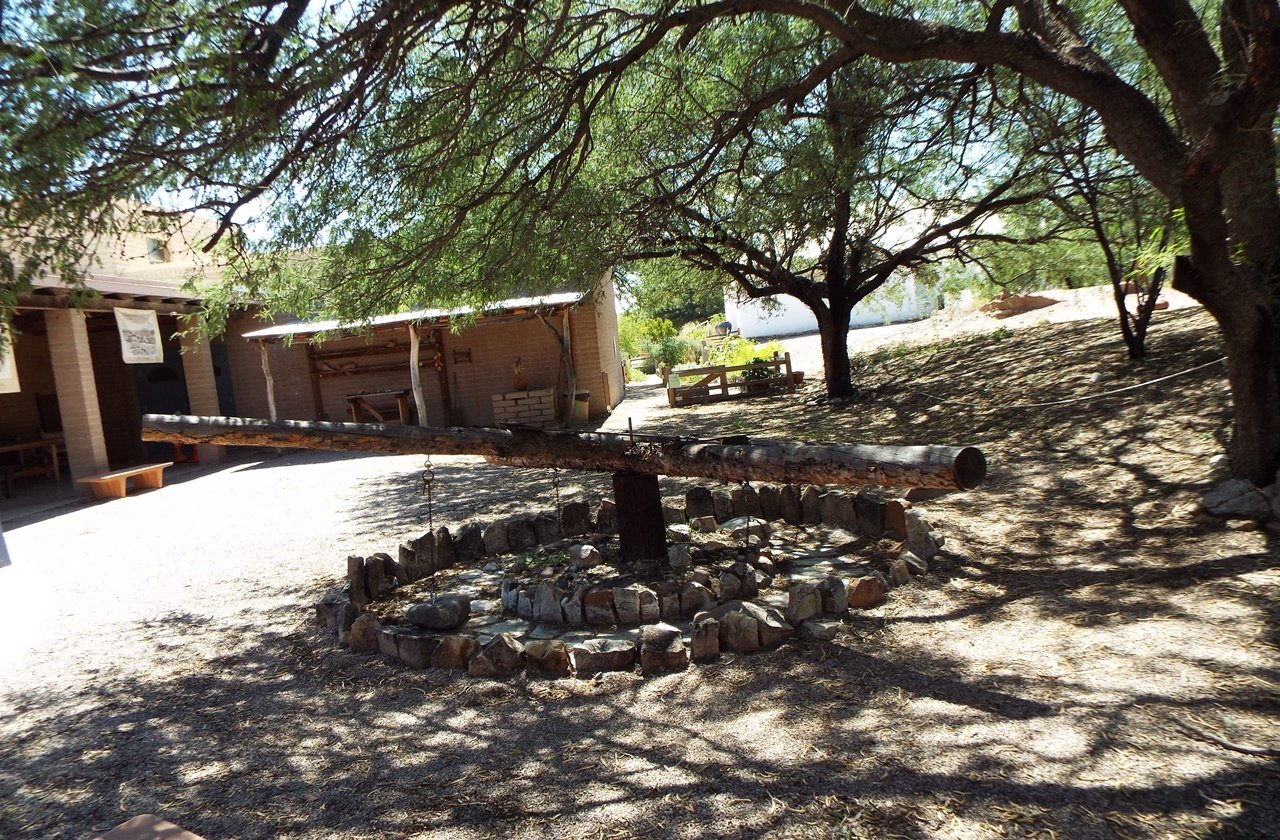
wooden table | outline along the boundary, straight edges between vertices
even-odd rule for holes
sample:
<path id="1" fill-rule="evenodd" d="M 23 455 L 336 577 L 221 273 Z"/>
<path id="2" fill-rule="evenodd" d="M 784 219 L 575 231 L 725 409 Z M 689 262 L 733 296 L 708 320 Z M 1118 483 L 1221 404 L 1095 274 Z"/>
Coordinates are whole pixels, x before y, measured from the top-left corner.
<path id="1" fill-rule="evenodd" d="M 394 397 L 399 420 L 402 425 L 410 425 L 412 421 L 410 402 L 411 389 L 397 390 L 376 391 L 347 395 L 347 399 L 351 412 L 353 422 L 361 422 L 361 413 L 365 412 L 377 422 L 382 423 L 388 422 L 383 411 L 378 409 L 369 402 L 369 398 L 388 397 Z"/>
<path id="2" fill-rule="evenodd" d="M 8 453 L 16 453 L 18 457 L 18 467 L 19 477 L 28 475 L 45 474 L 50 475 L 55 481 L 60 479 L 60 466 L 58 449 L 64 442 L 63 438 L 45 438 L 17 443 L 0 445 L 0 455 Z M 26 461 L 26 453 L 47 448 L 49 457 L 49 463 L 27 466 Z"/>

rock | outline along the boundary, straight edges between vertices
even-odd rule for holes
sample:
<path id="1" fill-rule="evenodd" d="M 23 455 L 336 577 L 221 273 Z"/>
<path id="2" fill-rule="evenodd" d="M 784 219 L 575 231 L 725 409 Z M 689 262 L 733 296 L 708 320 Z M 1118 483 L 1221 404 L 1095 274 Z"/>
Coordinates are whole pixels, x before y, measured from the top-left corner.
<path id="1" fill-rule="evenodd" d="M 688 524 L 681 523 L 669 525 L 666 530 L 668 540 L 673 543 L 689 543 L 691 539 L 691 531 Z"/>
<path id="2" fill-rule="evenodd" d="M 640 622 L 644 624 L 658 623 L 661 619 L 659 603 L 657 593 L 647 587 L 636 587 L 639 603 Z"/>
<path id="3" fill-rule="evenodd" d="M 601 499 L 596 516 L 596 527 L 600 532 L 607 533 L 616 533 L 618 529 L 617 520 L 616 505 L 614 501 L 610 499 Z"/>
<path id="4" fill-rule="evenodd" d="M 921 508 L 912 508 L 904 512 L 906 531 L 906 548 L 917 557 L 927 562 L 938 552 L 939 544 L 932 534 L 925 516 L 925 511 Z"/>
<path id="5" fill-rule="evenodd" d="M 397 649 L 397 637 L 402 629 L 397 625 L 383 625 L 378 628 L 377 643 L 377 648 L 379 653 L 394 659 L 398 658 Z"/>
<path id="6" fill-rule="evenodd" d="M 316 622 L 318 626 L 333 634 L 337 633 L 342 622 L 347 622 L 342 629 L 348 629 L 358 614 L 348 597 L 338 594 L 333 594 L 326 597 L 316 604 Z M 346 621 L 349 614 L 351 621 Z"/>
<path id="7" fill-rule="evenodd" d="M 925 574 L 928 572 L 929 568 L 928 562 L 920 558 L 910 551 L 901 553 L 900 558 L 907 566 L 909 571 L 913 576 Z"/>
<path id="8" fill-rule="evenodd" d="M 613 592 L 613 600 L 619 624 L 635 624 L 640 622 L 640 613 L 639 592 L 633 587 L 614 587 Z"/>
<path id="9" fill-rule="evenodd" d="M 409 542 L 408 547 L 412 552 L 412 559 L 408 561 L 408 576 L 414 580 L 420 580 L 433 574 L 436 570 L 434 534 L 427 532 Z"/>
<path id="10" fill-rule="evenodd" d="M 698 663 L 705 663 L 714 661 L 720 658 L 720 644 L 719 640 L 720 624 L 716 619 L 708 618 L 693 628 L 690 648 L 692 661 Z"/>
<path id="11" fill-rule="evenodd" d="M 398 561 L 385 552 L 379 552 L 372 556 L 382 560 L 384 567 L 384 573 L 389 581 L 394 581 L 393 585 L 397 587 L 411 582 L 409 578 L 409 570 Z"/>
<path id="12" fill-rule="evenodd" d="M 886 589 L 884 582 L 877 576 L 865 576 L 851 581 L 851 585 L 847 587 L 848 604 L 851 609 L 866 609 L 876 606 L 884 600 Z"/>
<path id="13" fill-rule="evenodd" d="M 788 524 L 795 525 L 803 524 L 804 520 L 800 489 L 795 485 L 784 485 L 781 490 L 781 516 Z"/>
<path id="14" fill-rule="evenodd" d="M 453 541 L 456 558 L 459 563 L 465 565 L 470 565 L 478 561 L 485 553 L 485 544 L 483 538 L 483 530 L 478 524 L 469 523 L 462 526 L 454 537 Z"/>
<path id="15" fill-rule="evenodd" d="M 864 491 L 856 493 L 855 502 L 858 530 L 869 537 L 881 537 L 884 532 L 884 500 L 878 495 Z"/>
<path id="16" fill-rule="evenodd" d="M 788 605 L 785 620 L 794 625 L 821 613 L 821 597 L 816 585 L 809 583 L 794 583 L 788 591 Z"/>
<path id="17" fill-rule="evenodd" d="M 553 678 L 563 678 L 571 676 L 571 663 L 568 646 L 560 639 L 530 641 L 524 646 L 526 674 L 531 677 L 539 676 Z"/>
<path id="18" fill-rule="evenodd" d="M 397 640 L 397 657 L 406 667 L 417 670 L 425 669 L 430 666 L 431 658 L 439 644 L 439 637 L 410 633 L 401 633 Z"/>
<path id="19" fill-rule="evenodd" d="M 588 625 L 615 625 L 619 623 L 614 607 L 614 598 L 613 591 L 608 589 L 585 592 L 583 599 L 584 618 Z"/>
<path id="20" fill-rule="evenodd" d="M 691 521 L 696 518 L 709 517 L 715 517 L 715 511 L 712 499 L 712 491 L 708 488 L 700 485 L 689 488 L 685 495 L 685 511 L 687 518 Z"/>
<path id="21" fill-rule="evenodd" d="M 638 654 L 642 671 L 646 676 L 659 673 L 686 670 L 688 663 L 688 655 L 680 630 L 669 624 L 659 623 L 641 627 L 637 639 Z"/>
<path id="22" fill-rule="evenodd" d="M 726 553 L 734 548 L 722 540 L 716 539 L 708 539 L 703 542 L 702 548 L 706 553 L 711 554 Z"/>
<path id="23" fill-rule="evenodd" d="M 742 584 L 741 579 L 731 572 L 727 571 L 721 574 L 718 581 L 718 598 L 722 601 L 732 600 L 740 598 L 742 591 Z"/>
<path id="24" fill-rule="evenodd" d="M 518 600 L 521 591 L 518 582 L 510 578 L 504 578 L 500 585 L 500 597 L 503 609 L 509 612 L 517 612 Z"/>
<path id="25" fill-rule="evenodd" d="M 782 518 L 782 496 L 778 487 L 765 484 L 757 487 L 761 510 L 760 517 L 768 521 L 775 520 Z"/>
<path id="26" fill-rule="evenodd" d="M 677 543 L 668 547 L 668 565 L 673 569 L 678 571 L 690 568 L 692 565 L 692 560 L 690 548 L 687 543 Z"/>
<path id="27" fill-rule="evenodd" d="M 768 523 L 761 518 L 744 516 L 734 518 L 721 524 L 721 529 L 729 532 L 732 539 L 738 542 L 745 542 L 750 537 L 756 537 L 762 542 L 768 541 L 771 535 L 771 529 Z"/>
<path id="28" fill-rule="evenodd" d="M 359 616 L 353 623 L 347 635 L 346 643 L 353 652 L 372 652 L 378 650 L 378 639 L 379 623 L 376 617 L 368 612 Z"/>
<path id="29" fill-rule="evenodd" d="M 680 598 L 680 588 L 677 583 L 670 581 L 661 581 L 654 584 L 654 590 L 658 599 L 659 611 L 660 620 L 676 620 L 681 617 Z"/>
<path id="30" fill-rule="evenodd" d="M 636 644 L 628 640 L 601 638 L 593 638 L 572 647 L 571 655 L 578 677 L 584 677 L 604 672 L 633 670 L 636 663 Z"/>
<path id="31" fill-rule="evenodd" d="M 664 522 L 668 525 L 683 524 L 686 520 L 685 512 L 683 508 L 673 505 L 668 505 L 664 504 L 662 507 Z"/>
<path id="32" fill-rule="evenodd" d="M 419 573 L 416 561 L 416 553 L 411 543 L 400 543 L 398 548 L 399 564 L 406 572 L 406 576 L 409 582 L 413 582 L 425 576 Z"/>
<path id="33" fill-rule="evenodd" d="M 507 520 L 499 519 L 488 524 L 484 529 L 482 535 L 482 539 L 485 555 L 498 555 L 507 553 L 511 551 L 508 536 Z"/>
<path id="34" fill-rule="evenodd" d="M 431 659 L 431 667 L 435 668 L 456 669 L 467 669 L 471 658 L 477 652 L 479 645 L 476 640 L 468 637 L 453 635 L 447 635 L 440 638 L 439 644 L 433 652 Z"/>
<path id="35" fill-rule="evenodd" d="M 564 624 L 564 617 L 560 605 L 562 600 L 566 595 L 565 591 L 551 584 L 542 584 L 535 587 L 530 594 L 530 599 L 532 603 L 532 615 L 534 621 L 556 624 Z"/>
<path id="36" fill-rule="evenodd" d="M 896 539 L 905 540 L 906 536 L 906 521 L 905 516 L 906 512 L 911 506 L 911 502 L 904 499 L 891 499 L 885 501 L 883 512 L 883 525 L 884 533 Z"/>
<path id="37" fill-rule="evenodd" d="M 525 514 L 508 519 L 506 528 L 507 540 L 511 551 L 516 552 L 527 550 L 539 544 L 538 536 L 534 526 L 535 516 Z"/>
<path id="38" fill-rule="evenodd" d="M 377 601 L 392 589 L 385 576 L 385 568 L 379 558 L 372 556 L 364 560 L 363 569 L 365 583 L 370 601 Z"/>
<path id="39" fill-rule="evenodd" d="M 840 522 L 841 514 L 839 507 L 843 493 L 835 492 L 828 492 L 818 496 L 820 522 L 823 524 L 834 527 L 846 527 Z"/>
<path id="40" fill-rule="evenodd" d="M 710 588 L 712 582 L 710 573 L 704 569 L 695 568 L 690 575 L 691 580 L 704 586 Z"/>
<path id="41" fill-rule="evenodd" d="M 525 648 L 511 633 L 502 633 L 483 646 L 470 660 L 468 666 L 469 675 L 477 677 L 507 677 L 525 669 Z"/>
<path id="42" fill-rule="evenodd" d="M 825 621 L 814 619 L 806 620 L 800 627 L 799 631 L 802 636 L 818 641 L 830 641 L 834 639 L 840 627 L 839 622 Z"/>
<path id="43" fill-rule="evenodd" d="M 600 552 L 594 545 L 586 544 L 578 544 L 570 547 L 568 551 L 569 561 L 569 570 L 574 571 L 582 571 L 593 568 L 603 562 L 603 558 Z"/>
<path id="44" fill-rule="evenodd" d="M 717 490 L 712 492 L 713 514 L 715 519 L 719 522 L 724 522 L 734 517 L 734 513 L 731 494 L 723 490 Z"/>
<path id="45" fill-rule="evenodd" d="M 562 598 L 560 605 L 564 618 L 564 623 L 569 625 L 578 626 L 585 624 L 585 615 L 582 598 L 586 591 L 586 586 L 579 586 L 575 591 Z"/>
<path id="46" fill-rule="evenodd" d="M 1229 474 L 1231 466 L 1229 454 L 1219 453 L 1209 458 L 1208 464 L 1211 470 L 1215 473 L 1222 475 Z"/>
<path id="47" fill-rule="evenodd" d="M 534 530 L 534 539 L 537 545 L 547 545 L 565 537 L 559 521 L 554 513 L 539 513 L 528 522 Z"/>
<path id="48" fill-rule="evenodd" d="M 1201 505 L 1207 512 L 1217 516 L 1232 518 L 1256 518 L 1269 516 L 1271 512 L 1271 505 L 1268 499 L 1247 479 L 1231 479 L 1216 486 L 1202 497 Z"/>
<path id="49" fill-rule="evenodd" d="M 456 629 L 465 624 L 470 614 L 470 598 L 463 595 L 450 594 L 441 596 L 432 602 L 416 603 L 406 609 L 406 619 L 409 623 L 432 630 L 445 631 Z"/>
<path id="50" fill-rule="evenodd" d="M 818 583 L 816 587 L 821 601 L 821 613 L 828 615 L 841 615 L 848 611 L 848 597 L 846 585 L 842 579 L 833 576 L 829 576 Z"/>
<path id="51" fill-rule="evenodd" d="M 911 582 L 911 575 L 910 568 L 902 557 L 894 559 L 890 565 L 889 572 L 889 577 L 891 584 L 895 587 L 906 585 Z"/>
<path id="52" fill-rule="evenodd" d="M 518 616 L 527 620 L 533 620 L 533 604 L 530 595 L 524 590 L 519 590 L 517 597 L 517 606 L 516 611 Z"/>
<path id="53" fill-rule="evenodd" d="M 719 621 L 719 644 L 722 649 L 739 653 L 749 653 L 759 651 L 761 646 L 758 622 L 753 616 L 745 612 L 735 611 L 724 615 Z"/>
<path id="54" fill-rule="evenodd" d="M 758 612 L 756 617 L 762 648 L 771 649 L 781 644 L 795 633 L 794 627 L 784 619 L 783 615 L 774 609 L 757 607 Z"/>
<path id="55" fill-rule="evenodd" d="M 716 600 L 714 594 L 703 584 L 694 581 L 685 585 L 680 593 L 681 613 L 684 618 L 689 618 L 715 604 Z"/>
<path id="56" fill-rule="evenodd" d="M 821 523 L 820 492 L 816 486 L 808 485 L 803 490 L 800 497 L 802 524 L 813 525 Z"/>
<path id="57" fill-rule="evenodd" d="M 585 501 L 577 501 L 564 504 L 560 510 L 560 522 L 564 536 L 579 536 L 589 533 L 592 528 L 590 516 L 590 505 Z"/>
<path id="58" fill-rule="evenodd" d="M 755 569 L 743 562 L 734 566 L 740 565 L 747 567 L 741 570 L 735 569 L 734 574 L 740 579 L 740 598 L 749 599 L 757 597 L 760 591 L 760 587 Z"/>
<path id="59" fill-rule="evenodd" d="M 742 484 L 732 489 L 730 494 L 734 512 L 737 517 L 763 517 L 760 499 L 756 490 L 750 484 Z"/>
<path id="60" fill-rule="evenodd" d="M 758 555 L 749 562 L 758 570 L 768 576 L 773 576 L 777 571 L 776 566 L 772 558 L 764 555 Z"/>
<path id="61" fill-rule="evenodd" d="M 451 568 L 457 564 L 457 556 L 454 543 L 447 528 L 442 526 L 433 533 L 433 543 L 436 571 Z"/>
<path id="62" fill-rule="evenodd" d="M 688 523 L 691 530 L 703 533 L 711 533 L 717 530 L 718 524 L 713 516 L 691 518 Z"/>

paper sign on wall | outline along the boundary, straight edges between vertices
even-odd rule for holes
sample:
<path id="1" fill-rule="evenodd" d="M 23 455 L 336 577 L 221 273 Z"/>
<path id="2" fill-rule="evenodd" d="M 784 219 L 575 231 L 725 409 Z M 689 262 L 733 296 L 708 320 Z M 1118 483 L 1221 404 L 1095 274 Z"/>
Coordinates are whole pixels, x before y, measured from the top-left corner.
<path id="1" fill-rule="evenodd" d="M 12 335 L 6 329 L 1 339 L 4 347 L 0 349 L 0 393 L 18 393 L 20 388 Z"/>
<path id="2" fill-rule="evenodd" d="M 114 308 L 114 312 L 120 337 L 123 361 L 127 364 L 163 363 L 163 345 L 156 312 L 149 310 L 137 310 Z"/>

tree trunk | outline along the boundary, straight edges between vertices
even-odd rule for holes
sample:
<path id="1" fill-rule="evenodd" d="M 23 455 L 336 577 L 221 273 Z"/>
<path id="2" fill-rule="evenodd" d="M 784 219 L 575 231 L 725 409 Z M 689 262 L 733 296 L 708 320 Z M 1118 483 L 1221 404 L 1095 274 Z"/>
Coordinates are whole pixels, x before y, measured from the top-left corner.
<path id="1" fill-rule="evenodd" d="M 1257 242 L 1244 248 L 1265 263 L 1259 267 L 1232 263 L 1233 247 L 1243 243 L 1229 235 L 1220 183 L 1214 171 L 1192 171 L 1184 181 L 1186 222 L 1191 239 L 1191 260 L 1181 265 L 1175 286 L 1203 304 L 1217 321 L 1223 333 L 1233 405 L 1233 432 L 1230 450 L 1232 473 L 1264 487 L 1274 482 L 1280 467 L 1280 318 L 1262 290 L 1274 287 L 1275 277 L 1268 256 L 1277 253 Z M 1275 237 L 1276 231 L 1251 229 L 1242 221 L 1240 235 L 1259 238 Z"/>
<path id="2" fill-rule="evenodd" d="M 981 450 L 971 447 L 865 445 L 764 440 L 731 443 L 662 436 L 488 428 L 431 428 L 410 426 L 159 415 L 143 415 L 143 440 L 413 454 L 476 454 L 503 465 L 713 478 L 718 480 L 962 489 L 974 488 L 985 479 L 986 463 Z"/>
<path id="3" fill-rule="evenodd" d="M 837 312 L 833 309 L 824 307 L 821 311 L 814 311 L 818 322 L 823 359 L 826 390 L 829 397 L 852 397 L 855 393 L 847 342 L 849 328 L 851 307 L 844 307 L 842 312 Z"/>

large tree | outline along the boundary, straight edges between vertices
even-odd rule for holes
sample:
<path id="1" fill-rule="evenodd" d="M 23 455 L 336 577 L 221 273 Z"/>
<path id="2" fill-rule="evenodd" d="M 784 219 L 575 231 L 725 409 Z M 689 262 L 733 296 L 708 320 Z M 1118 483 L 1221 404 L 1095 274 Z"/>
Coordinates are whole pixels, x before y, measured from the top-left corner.
<path id="1" fill-rule="evenodd" d="M 6 122 L 0 188 L 6 239 L 65 209 L 64 218 L 82 222 L 110 195 L 147 199 L 158 189 L 220 213 L 228 224 L 257 199 L 287 210 L 286 244 L 326 239 L 334 247 L 330 290 L 381 271 L 394 298 L 418 296 L 424 270 L 447 253 L 453 278 L 480 283 L 524 252 L 541 272 L 567 272 L 608 254 L 573 232 L 613 208 L 608 197 L 574 195 L 574 183 L 595 142 L 591 126 L 631 67 L 658 50 L 676 48 L 741 21 L 767 17 L 804 28 L 832 45 L 839 60 L 808 68 L 824 78 L 865 57 L 896 64 L 940 60 L 976 68 L 1001 67 L 1074 99 L 1097 114 L 1113 147 L 1185 214 L 1191 254 L 1174 283 L 1205 305 L 1223 328 L 1235 414 L 1232 461 L 1235 473 L 1268 484 L 1280 466 L 1280 306 L 1277 299 L 1280 216 L 1273 131 L 1280 94 L 1280 0 L 1121 0 L 1117 3 L 1016 0 L 939 4 L 899 0 L 850 4 L 771 0 L 540 3 L 535 0 L 411 3 L 364 1 L 332 12 L 301 0 L 245 2 L 210 5 L 109 2 L 55 4 L 7 14 L 0 25 L 0 110 Z M 6 262 L 6 289 L 28 278 L 43 246 Z M 727 128 L 748 127 L 759 112 L 749 107 Z M 1155 73 L 1135 73 L 1135 44 Z M 552 246 L 562 235 L 572 245 L 558 259 Z M 50 231 L 49 242 L 66 241 L 65 229 Z M 358 304 L 360 295 L 338 295 L 344 305 Z"/>

